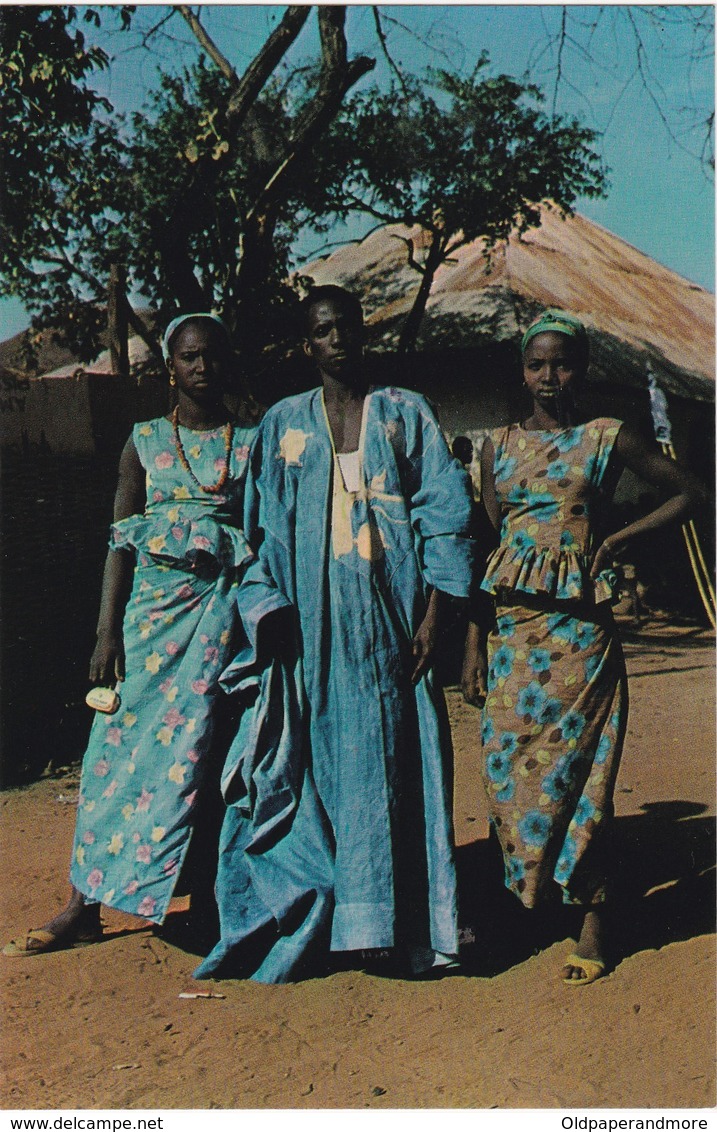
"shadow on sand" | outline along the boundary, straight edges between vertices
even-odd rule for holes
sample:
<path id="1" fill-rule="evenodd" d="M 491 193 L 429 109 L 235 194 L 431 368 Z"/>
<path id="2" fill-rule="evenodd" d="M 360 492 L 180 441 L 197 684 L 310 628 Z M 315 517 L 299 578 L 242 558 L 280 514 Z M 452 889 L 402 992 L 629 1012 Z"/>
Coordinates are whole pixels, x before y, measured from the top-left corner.
<path id="1" fill-rule="evenodd" d="M 611 868 L 614 886 L 607 925 L 611 945 L 607 957 L 611 967 L 635 953 L 715 931 L 715 819 L 704 815 L 704 805 L 682 800 L 645 804 L 641 813 L 615 819 Z M 561 903 L 557 884 L 555 900 L 539 910 L 526 910 L 502 884 L 502 857 L 496 840 L 491 837 L 458 848 L 457 857 L 461 924 L 471 928 L 476 941 L 461 946 L 461 974 L 488 977 L 500 974 L 561 940 L 578 937 L 580 912 Z M 206 955 L 219 935 L 209 876 L 217 858 L 213 855 L 211 860 L 203 859 L 193 888 L 205 898 L 194 896 L 192 913 L 170 916 L 159 933 L 165 940 L 199 956 Z M 317 975 L 365 966 L 358 954 L 332 955 L 332 961 L 306 973 Z M 392 963 L 380 962 L 375 973 L 396 977 Z M 209 821 L 213 836 L 200 838 L 204 848 L 215 840 L 215 812 Z"/>
<path id="2" fill-rule="evenodd" d="M 715 931 L 715 820 L 703 815 L 706 807 L 686 800 L 645 804 L 641 813 L 615 819 L 611 867 L 614 894 L 610 903 L 608 929 L 611 942 L 609 957 L 611 965 L 640 950 L 650 949 Z M 486 976 L 501 973 L 567 936 L 575 938 L 579 927 L 579 912 L 561 904 L 556 885 L 556 901 L 538 910 L 528 911 L 502 885 L 502 859 L 496 839 L 492 837 L 459 848 L 457 857 L 462 924 L 472 927 L 476 941 L 461 949 L 465 973 Z"/>

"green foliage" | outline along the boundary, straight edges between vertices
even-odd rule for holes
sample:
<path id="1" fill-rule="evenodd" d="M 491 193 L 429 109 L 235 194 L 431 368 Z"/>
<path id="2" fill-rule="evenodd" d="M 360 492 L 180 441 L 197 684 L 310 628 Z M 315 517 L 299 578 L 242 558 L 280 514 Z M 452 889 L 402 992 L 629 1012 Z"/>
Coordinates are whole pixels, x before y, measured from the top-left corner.
<path id="1" fill-rule="evenodd" d="M 240 312 L 248 297 L 240 283 L 239 272 L 245 237 L 246 215 L 288 141 L 291 125 L 290 109 L 280 88 L 269 86 L 255 106 L 252 118 L 237 138 L 230 135 L 222 111 L 230 97 L 229 81 L 216 70 L 202 63 L 179 76 L 164 76 L 145 113 L 133 116 L 132 138 L 127 150 L 132 182 L 132 209 L 126 213 L 125 223 L 132 240 L 131 268 L 135 287 L 149 299 L 162 321 L 190 300 L 180 297 L 172 270 L 172 245 L 176 242 L 177 254 L 190 262 L 203 307 L 221 310 L 232 329 L 243 321 Z M 271 220 L 270 256 L 253 288 L 253 306 L 260 308 L 261 325 L 253 328 L 257 353 L 279 333 L 284 308 L 294 297 L 285 285 L 290 248 L 298 230 L 292 200 L 283 200 Z M 191 201 L 191 207 L 184 209 L 182 201 Z M 243 340 L 239 326 L 238 345 Z"/>
<path id="2" fill-rule="evenodd" d="M 344 107 L 317 159 L 319 170 L 313 169 L 318 186 L 310 221 L 322 231 L 329 216 L 344 219 L 352 212 L 363 211 L 387 221 L 415 223 L 456 236 L 460 231 L 467 242 L 481 235 L 490 243 L 507 236 L 515 226 L 522 230 L 539 220 L 535 205 L 546 198 L 568 210 L 578 197 L 601 195 L 607 186 L 604 170 L 592 146 L 597 136 L 574 119 L 551 118 L 541 109 L 542 97 L 538 88 L 505 75 L 482 77 L 489 63 L 484 56 L 470 80 L 442 71 L 430 76 L 427 83 L 412 82 L 403 98 L 374 89 L 357 94 Z"/>
<path id="3" fill-rule="evenodd" d="M 110 107 L 87 84 L 91 74 L 109 63 L 102 49 L 86 46 L 83 34 L 73 26 L 77 14 L 72 7 L 38 8 L 27 6 L 4 6 L 0 8 L 0 96 L 3 108 L 2 155 L 2 208 L 0 214 L 1 272 L 9 293 L 20 297 L 40 321 L 62 322 L 67 328 L 67 340 L 87 358 L 88 340 L 93 338 L 96 315 L 82 300 L 93 293 L 88 280 L 81 281 L 81 272 L 90 270 L 84 240 L 88 227 L 100 237 L 105 228 L 100 217 L 110 207 L 115 161 L 101 159 L 116 148 L 96 116 Z M 77 257 L 78 272 L 69 273 L 67 265 Z M 94 172 L 87 178 L 88 156 Z"/>
<path id="4" fill-rule="evenodd" d="M 413 350 L 435 270 L 461 245 L 482 236 L 489 248 L 515 230 L 521 232 L 540 223 L 539 203 L 548 200 L 567 212 L 579 196 L 598 196 L 607 190 L 606 174 L 592 147 L 597 135 L 574 119 L 548 116 L 543 110 L 540 89 L 505 75 L 490 76 L 488 56 L 483 55 L 469 79 L 442 70 L 428 76 L 426 81 L 408 80 L 401 98 L 374 88 L 359 93 L 346 103 L 314 161 L 312 188 L 307 187 L 307 222 L 320 232 L 328 231 L 333 218 L 347 219 L 352 212 L 365 212 L 380 221 L 419 224 L 431 233 L 428 251 L 419 258 L 409 246 L 409 262 L 423 277 L 402 333 L 399 348 Z"/>
<path id="5" fill-rule="evenodd" d="M 64 340 L 88 361 L 97 351 L 110 262 L 126 264 L 130 288 L 157 309 L 160 320 L 196 303 L 222 310 L 234 326 L 250 325 L 254 354 L 286 334 L 285 313 L 295 298 L 285 283 L 292 245 L 304 226 L 327 232 L 335 221 L 363 211 L 381 219 L 420 223 L 434 234 L 435 266 L 458 243 L 482 236 L 490 243 L 539 221 L 535 205 L 546 197 L 568 210 L 578 196 L 605 192 L 605 175 L 591 146 L 596 136 L 576 121 L 546 116 L 538 89 L 504 75 L 490 76 L 485 56 L 469 80 L 442 70 L 424 81 L 408 80 L 402 97 L 370 87 L 347 100 L 308 160 L 297 163 L 280 196 L 257 222 L 255 208 L 270 177 L 291 150 L 293 127 L 316 86 L 317 68 L 305 67 L 266 85 L 237 133 L 226 114 L 232 90 L 230 79 L 204 60 L 179 75 L 164 75 L 144 112 L 124 122 L 87 84 L 93 73 L 108 64 L 103 51 L 86 46 L 73 8 L 0 7 L 0 82 L 4 108 L 2 242 L 1 272 L 10 293 L 19 296 L 33 313 L 35 324 L 62 326 Z M 127 27 L 133 10 L 126 5 L 114 12 Z M 84 19 L 97 24 L 99 14 L 87 8 Z"/>
<path id="6" fill-rule="evenodd" d="M 205 61 L 178 75 L 163 75 L 144 112 L 125 120 L 87 86 L 87 78 L 108 60 L 102 51 L 85 50 L 82 33 L 72 28 L 74 9 L 1 9 L 4 42 L 18 42 L 15 51 L 0 61 L 8 109 L 3 153 L 6 189 L 0 223 L 3 245 L 0 271 L 9 293 L 19 296 L 33 314 L 33 326 L 61 327 L 59 339 L 86 361 L 98 353 L 110 263 L 126 264 L 130 291 L 142 294 L 163 321 L 184 304 L 171 270 L 172 246 L 190 265 L 201 296 L 198 305 L 225 311 L 234 322 L 238 306 L 237 279 L 246 211 L 264 185 L 271 162 L 287 143 L 295 104 L 278 85 L 269 85 L 245 129 L 236 139 L 228 134 L 223 111 L 231 94 L 228 80 Z M 272 252 L 260 290 L 266 316 L 262 329 L 267 340 L 275 332 L 284 307 L 294 296 L 280 282 L 286 277 L 290 244 L 297 230 L 289 202 L 273 220 Z M 182 218 L 180 232 L 172 223 L 186 198 L 193 203 Z"/>

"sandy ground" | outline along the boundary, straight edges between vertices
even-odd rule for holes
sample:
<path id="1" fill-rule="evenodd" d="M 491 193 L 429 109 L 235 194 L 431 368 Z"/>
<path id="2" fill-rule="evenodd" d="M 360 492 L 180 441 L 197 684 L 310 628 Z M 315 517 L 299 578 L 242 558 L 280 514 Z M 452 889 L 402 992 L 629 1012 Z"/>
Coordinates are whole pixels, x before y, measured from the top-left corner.
<path id="1" fill-rule="evenodd" d="M 625 632 L 631 683 L 631 722 L 616 797 L 615 969 L 608 977 L 585 989 L 566 988 L 557 976 L 572 927 L 559 907 L 541 918 L 525 912 L 499 888 L 477 775 L 477 713 L 448 690 L 456 753 L 456 817 L 463 920 L 474 928 L 477 941 L 464 949 L 466 975 L 432 983 L 406 982 L 348 970 L 293 986 L 267 987 L 239 981 L 217 984 L 225 999 L 183 1000 L 197 956 L 178 945 L 182 926 L 158 936 L 147 929 L 129 931 L 126 917 L 107 915 L 107 938 L 99 945 L 26 960 L 0 959 L 4 1016 L 2 1047 L 5 1108 L 345 1108 L 698 1107 L 714 1105 L 714 645 L 708 633 L 655 620 L 641 633 Z M 0 918 L 2 940 L 42 921 L 65 900 L 62 878 L 71 845 L 76 774 L 1 794 L 0 842 L 4 880 Z"/>

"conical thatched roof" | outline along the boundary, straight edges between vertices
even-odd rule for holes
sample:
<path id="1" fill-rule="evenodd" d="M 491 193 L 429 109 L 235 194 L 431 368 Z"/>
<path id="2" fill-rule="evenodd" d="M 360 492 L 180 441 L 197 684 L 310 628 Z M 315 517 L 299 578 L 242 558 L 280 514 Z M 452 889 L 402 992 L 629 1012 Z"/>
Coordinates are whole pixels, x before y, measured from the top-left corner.
<path id="1" fill-rule="evenodd" d="M 593 347 L 592 378 L 645 387 L 645 364 L 649 359 L 661 384 L 674 395 L 709 401 L 714 397 L 714 295 L 660 265 L 608 231 L 577 213 L 564 219 L 553 208 L 543 207 L 541 226 L 496 247 L 488 263 L 481 239 L 459 249 L 437 272 L 418 341 L 419 351 L 478 346 L 489 340 L 517 340 L 536 312 L 548 306 L 567 308 L 583 319 L 591 332 Z M 371 343 L 380 349 L 393 348 L 420 281 L 418 273 L 408 265 L 406 240 L 412 239 L 418 261 L 429 236 L 419 228 L 391 225 L 376 230 L 358 244 L 349 245 L 302 270 L 318 284 L 335 281 L 363 295 Z"/>

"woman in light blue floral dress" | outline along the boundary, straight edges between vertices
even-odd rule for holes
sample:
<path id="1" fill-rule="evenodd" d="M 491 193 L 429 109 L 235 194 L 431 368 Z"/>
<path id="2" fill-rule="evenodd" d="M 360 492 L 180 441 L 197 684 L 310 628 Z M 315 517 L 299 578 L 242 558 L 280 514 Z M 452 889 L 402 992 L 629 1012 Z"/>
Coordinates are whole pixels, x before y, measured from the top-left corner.
<path id="1" fill-rule="evenodd" d="M 173 415 L 137 424 L 122 454 L 109 552 L 105 569 L 96 647 L 89 670 L 92 683 L 109 685 L 120 679 L 121 705 L 114 715 L 97 713 L 84 759 L 71 868 L 72 895 L 66 908 L 48 923 L 8 946 L 7 954 L 35 954 L 101 935 L 100 904 L 105 904 L 161 924 L 189 845 L 198 793 L 211 743 L 219 674 L 236 650 L 235 629 L 238 617 L 235 594 L 242 567 L 252 556 L 241 527 L 245 473 L 253 430 L 235 426 L 222 399 L 230 352 L 226 331 L 218 318 L 204 314 L 175 319 L 164 336 L 164 353 L 178 400 Z"/>
<path id="2" fill-rule="evenodd" d="M 605 417 L 578 424 L 572 395 L 588 366 L 588 338 L 582 323 L 566 312 L 548 311 L 529 328 L 523 339 L 524 381 L 533 400 L 528 420 L 492 431 L 482 450 L 482 500 L 500 543 L 488 559 L 481 590 L 492 597 L 491 610 L 481 601 L 468 633 L 463 683 L 468 702 L 484 703 L 482 723 L 483 774 L 492 824 L 504 853 L 505 882 L 527 908 L 536 906 L 559 886 L 565 902 L 584 906 L 585 914 L 576 951 L 565 959 L 564 978 L 571 986 L 591 982 L 605 972 L 602 908 L 606 895 L 604 847 L 613 809 L 612 799 L 626 727 L 628 702 L 624 659 L 610 609 L 617 590 L 612 556 L 635 536 L 685 519 L 701 490 L 695 480 L 619 421 Z M 606 537 L 608 510 L 619 475 L 626 466 L 671 497 L 649 515 Z"/>

